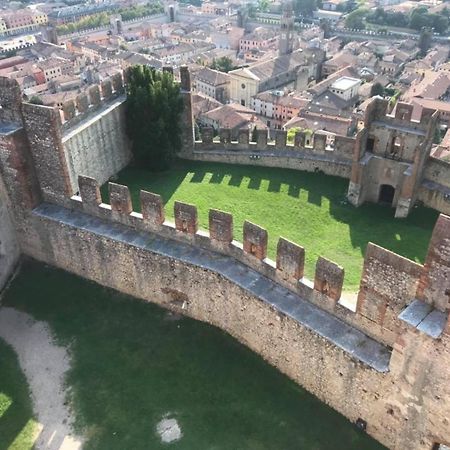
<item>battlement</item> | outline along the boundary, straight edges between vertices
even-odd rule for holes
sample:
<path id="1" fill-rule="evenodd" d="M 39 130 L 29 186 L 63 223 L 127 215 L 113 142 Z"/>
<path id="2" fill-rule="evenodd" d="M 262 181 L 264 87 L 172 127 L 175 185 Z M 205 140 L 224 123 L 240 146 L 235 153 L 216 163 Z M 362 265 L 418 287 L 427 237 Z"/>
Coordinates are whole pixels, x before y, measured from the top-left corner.
<path id="1" fill-rule="evenodd" d="M 267 152 L 299 151 L 321 155 L 325 155 L 331 158 L 341 159 L 351 161 L 352 159 L 355 142 L 355 138 L 337 135 L 322 131 L 318 131 L 312 134 L 302 131 L 297 132 L 294 137 L 294 143 L 287 142 L 287 131 L 283 130 L 276 130 L 275 135 L 273 140 L 269 140 L 268 130 L 256 130 L 256 140 L 252 142 L 251 137 L 252 134 L 249 129 L 241 129 L 237 130 L 233 129 L 223 128 L 219 130 L 218 136 L 214 137 L 214 129 L 210 127 L 206 127 L 201 130 L 200 137 L 202 139 L 194 141 L 194 151 L 222 150 L 237 151 L 245 151 L 257 153 L 266 151 Z"/>
<path id="2" fill-rule="evenodd" d="M 369 127 L 372 122 L 378 121 L 395 126 L 409 128 L 415 130 L 428 130 L 433 119 L 437 114 L 435 110 L 426 108 L 423 108 L 420 117 L 412 118 L 414 106 L 412 104 L 398 101 L 391 111 L 389 101 L 375 96 L 366 108 L 364 116 L 364 123 L 365 127 Z"/>
<path id="3" fill-rule="evenodd" d="M 450 307 L 442 304 L 440 295 L 423 296 L 423 286 L 432 286 L 434 293 L 443 286 L 443 276 L 449 271 L 450 263 L 443 262 L 435 256 L 437 244 L 441 255 L 443 246 L 450 246 L 450 218 L 441 215 L 432 238 L 426 266 L 418 264 L 373 244 L 368 244 L 363 270 L 360 289 L 356 304 L 350 306 L 347 298 L 342 295 L 345 270 L 337 264 L 323 257 L 318 257 L 313 282 L 304 276 L 305 249 L 301 246 L 281 237 L 278 242 L 276 260 L 267 259 L 268 232 L 257 224 L 246 221 L 243 227 L 242 243 L 236 240 L 233 231 L 233 216 L 229 213 L 213 209 L 209 211 L 209 231 L 199 229 L 197 208 L 193 205 L 181 202 L 174 202 L 174 222 L 165 219 L 165 212 L 162 199 L 159 195 L 145 191 L 140 192 L 141 213 L 134 212 L 128 187 L 114 183 L 109 183 L 110 204 L 103 203 L 98 183 L 92 177 L 79 176 L 79 196 L 72 196 L 71 203 L 73 208 L 108 221 L 113 221 L 140 231 L 155 233 L 164 237 L 230 256 L 299 295 L 387 345 L 393 345 L 400 329 L 409 325 L 399 318 L 401 312 L 419 297 L 428 303 L 430 310 L 441 311 L 433 338 L 439 337 L 443 333 L 450 333 L 450 323 L 447 318 Z M 443 274 L 436 282 L 436 271 Z M 431 267 L 435 269 L 429 277 Z"/>
<path id="4" fill-rule="evenodd" d="M 75 99 L 64 102 L 60 110 L 61 122 L 65 130 L 75 125 L 85 118 L 90 113 L 98 110 L 104 105 L 114 99 L 124 94 L 125 90 L 124 78 L 121 73 L 116 73 L 111 77 L 104 80 L 98 85 L 93 85 L 89 87 L 87 91 L 78 95 Z"/>

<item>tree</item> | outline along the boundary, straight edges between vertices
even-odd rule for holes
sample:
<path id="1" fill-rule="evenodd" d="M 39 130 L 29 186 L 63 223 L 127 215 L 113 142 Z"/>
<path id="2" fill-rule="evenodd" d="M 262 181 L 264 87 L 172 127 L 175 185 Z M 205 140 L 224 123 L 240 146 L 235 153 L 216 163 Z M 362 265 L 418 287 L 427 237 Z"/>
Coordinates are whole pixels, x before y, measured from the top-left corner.
<path id="1" fill-rule="evenodd" d="M 37 105 L 44 105 L 43 100 L 38 96 L 32 96 L 29 101 L 29 103 Z"/>
<path id="2" fill-rule="evenodd" d="M 135 162 L 152 170 L 162 170 L 168 168 L 182 146 L 181 131 L 181 113 L 183 109 L 183 104 L 178 84 L 174 83 L 173 75 L 167 72 L 161 72 L 147 66 L 138 65 L 130 68 L 127 74 L 126 127 L 128 135 L 132 142 L 132 150 Z"/>
<path id="3" fill-rule="evenodd" d="M 364 18 L 367 14 L 367 10 L 365 9 L 359 8 L 355 10 L 348 14 L 345 24 L 347 28 L 360 30 L 365 28 Z"/>
<path id="4" fill-rule="evenodd" d="M 233 63 L 230 57 L 225 56 L 217 59 L 213 59 L 212 64 L 211 62 L 210 68 L 213 69 L 226 73 L 236 68 L 237 67 L 233 65 Z"/>
<path id="5" fill-rule="evenodd" d="M 317 8 L 317 1 L 315 0 L 295 0 L 294 3 L 294 10 L 297 15 L 309 17 L 312 16 L 313 12 L 318 9 Z"/>
<path id="6" fill-rule="evenodd" d="M 420 56 L 425 56 L 431 46 L 432 40 L 432 32 L 428 29 L 423 29 L 420 34 L 419 40 L 418 42 L 418 46 L 420 50 Z"/>
<path id="7" fill-rule="evenodd" d="M 256 125 L 255 125 L 252 131 L 251 138 L 251 142 L 257 142 L 257 129 Z"/>
<path id="8" fill-rule="evenodd" d="M 320 19 L 319 25 L 322 30 L 324 33 L 324 38 L 327 39 L 331 37 L 331 24 L 329 20 L 327 19 Z"/>
<path id="9" fill-rule="evenodd" d="M 377 96 L 383 96 L 385 92 L 384 88 L 381 84 L 377 82 L 372 85 L 370 95 L 372 96 L 370 97 Z"/>
<path id="10" fill-rule="evenodd" d="M 266 12 L 268 10 L 269 4 L 269 0 L 258 0 L 258 8 L 259 12 Z"/>
<path id="11" fill-rule="evenodd" d="M 433 26 L 436 32 L 442 34 L 446 32 L 449 26 L 449 20 L 448 16 L 443 15 L 439 14 L 430 14 L 433 20 Z"/>

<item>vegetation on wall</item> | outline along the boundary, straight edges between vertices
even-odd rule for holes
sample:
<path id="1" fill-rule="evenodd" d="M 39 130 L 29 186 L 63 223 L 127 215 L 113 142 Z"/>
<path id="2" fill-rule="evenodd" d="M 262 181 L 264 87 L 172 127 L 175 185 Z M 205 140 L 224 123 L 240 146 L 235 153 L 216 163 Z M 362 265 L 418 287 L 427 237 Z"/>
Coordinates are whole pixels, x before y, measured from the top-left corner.
<path id="1" fill-rule="evenodd" d="M 287 143 L 292 144 L 294 144 L 295 136 L 298 132 L 303 132 L 307 135 L 311 136 L 313 134 L 313 130 L 305 128 L 297 127 L 292 127 L 294 128 L 290 128 L 287 132 Z"/>
<path id="2" fill-rule="evenodd" d="M 81 19 L 78 21 L 57 26 L 57 34 L 62 35 L 84 30 L 105 26 L 109 24 L 110 16 L 116 14 L 120 14 L 123 20 L 125 21 L 163 12 L 163 6 L 158 2 L 153 3 L 149 3 L 146 5 L 138 5 L 128 8 L 123 8 L 110 12 L 105 12 L 94 14 L 88 17 Z"/>
<path id="3" fill-rule="evenodd" d="M 182 145 L 181 133 L 182 133 L 180 118 L 183 106 L 178 84 L 174 82 L 173 75 L 167 72 L 161 72 L 147 66 L 138 65 L 130 68 L 127 75 L 128 79 L 126 109 L 126 125 L 127 133 L 132 142 L 132 150 L 136 164 L 151 170 L 160 170 L 168 168 Z"/>

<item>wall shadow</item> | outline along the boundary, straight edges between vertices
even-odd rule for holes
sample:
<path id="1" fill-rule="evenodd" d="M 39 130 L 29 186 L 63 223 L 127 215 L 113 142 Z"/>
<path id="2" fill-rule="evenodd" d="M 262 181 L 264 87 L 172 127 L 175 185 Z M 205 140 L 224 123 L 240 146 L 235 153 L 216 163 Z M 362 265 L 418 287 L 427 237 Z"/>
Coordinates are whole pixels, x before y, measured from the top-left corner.
<path id="1" fill-rule="evenodd" d="M 118 181 L 131 187 L 134 209 L 139 212 L 139 189 L 145 189 L 161 194 L 165 203 L 169 201 L 183 182 L 196 183 L 205 183 L 209 176 L 208 184 L 228 183 L 228 186 L 243 187 L 254 190 L 265 190 L 269 192 L 281 192 L 283 186 L 287 186 L 287 195 L 300 200 L 301 195 L 307 202 L 322 208 L 329 203 L 330 214 L 336 221 L 347 224 L 352 246 L 358 249 L 361 255 L 365 254 L 367 243 L 371 241 L 412 260 L 423 261 L 425 256 L 433 227 L 438 215 L 435 211 L 422 207 L 415 208 L 408 219 L 395 219 L 393 208 L 372 204 L 366 204 L 356 209 L 346 201 L 348 180 L 319 173 L 312 173 L 286 169 L 193 161 L 178 161 L 170 171 L 158 173 L 152 173 L 130 167 L 119 173 Z M 246 186 L 242 184 L 245 178 L 250 180 Z M 330 236 L 330 239 L 339 239 L 339 236 Z M 102 189 L 105 201 L 105 185 Z M 190 203 L 195 203 L 194 198 Z M 219 205 L 209 205 L 214 207 Z"/>

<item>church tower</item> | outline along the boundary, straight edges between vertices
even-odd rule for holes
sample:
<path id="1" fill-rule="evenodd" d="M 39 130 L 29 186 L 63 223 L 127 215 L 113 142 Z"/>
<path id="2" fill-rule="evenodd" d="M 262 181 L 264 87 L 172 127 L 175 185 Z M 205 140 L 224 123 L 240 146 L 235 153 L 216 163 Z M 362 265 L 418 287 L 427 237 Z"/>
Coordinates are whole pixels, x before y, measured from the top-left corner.
<path id="1" fill-rule="evenodd" d="M 283 2 L 282 9 L 282 14 L 280 30 L 279 45 L 279 56 L 280 56 L 292 53 L 293 49 L 293 36 L 294 24 L 293 5 L 292 0 L 287 0 Z"/>

